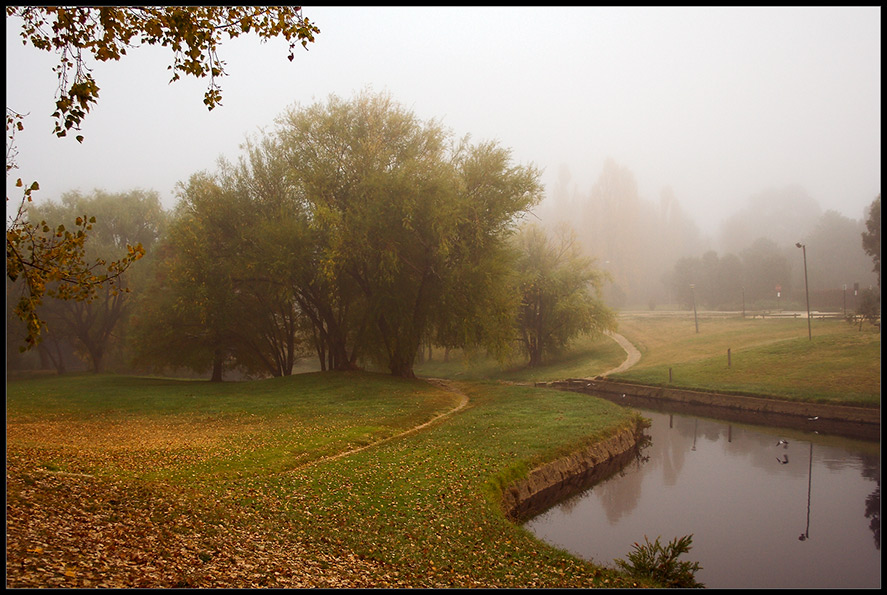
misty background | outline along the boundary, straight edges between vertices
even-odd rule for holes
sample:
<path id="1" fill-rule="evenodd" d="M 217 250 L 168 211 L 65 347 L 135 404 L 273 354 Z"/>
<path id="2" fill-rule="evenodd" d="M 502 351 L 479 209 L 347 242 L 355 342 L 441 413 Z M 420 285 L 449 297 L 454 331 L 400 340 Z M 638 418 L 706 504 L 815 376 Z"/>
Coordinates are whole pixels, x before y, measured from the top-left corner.
<path id="1" fill-rule="evenodd" d="M 566 221 L 575 229 L 589 255 L 614 278 L 605 295 L 613 306 L 687 303 L 680 263 L 729 279 L 735 263 L 780 261 L 759 291 L 771 293 L 772 305 L 803 288 L 803 263 L 795 242 L 806 242 L 811 289 L 832 308 L 844 285 L 869 287 L 878 280 L 860 243 L 867 208 L 880 193 L 881 68 L 880 7 L 749 8 L 303 7 L 303 14 L 322 30 L 307 52 L 299 49 L 291 63 L 283 40 L 262 43 L 250 37 L 224 41 L 219 52 L 226 65 L 221 106 L 209 113 L 201 102 L 207 81 L 188 79 L 169 84 L 171 55 L 165 48 L 138 47 L 119 62 L 93 65 L 100 92 L 98 104 L 84 120 L 84 144 L 52 135 L 57 56 L 22 46 L 15 19 L 7 19 L 7 107 L 28 115 L 17 137 L 19 170 L 7 179 L 8 214 L 20 195 L 12 185 L 16 177 L 41 183 L 35 201 L 58 200 L 65 192 L 155 190 L 168 210 L 175 205 L 175 186 L 199 170 L 214 170 L 218 157 L 236 158 L 247 135 L 269 126 L 289 105 L 309 105 L 334 93 L 346 99 L 366 88 L 386 93 L 424 119 L 438 119 L 458 137 L 500 141 L 518 163 L 542 167 L 547 199 L 534 212 L 546 225 Z M 712 305 L 739 307 L 744 280 L 722 299 L 708 298 Z"/>

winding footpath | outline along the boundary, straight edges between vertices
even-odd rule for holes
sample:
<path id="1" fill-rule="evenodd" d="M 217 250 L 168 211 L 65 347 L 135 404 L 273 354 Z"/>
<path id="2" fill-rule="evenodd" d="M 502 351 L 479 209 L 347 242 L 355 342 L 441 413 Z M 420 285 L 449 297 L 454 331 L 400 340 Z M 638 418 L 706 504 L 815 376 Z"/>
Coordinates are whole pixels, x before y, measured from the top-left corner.
<path id="1" fill-rule="evenodd" d="M 636 364 L 641 359 L 641 354 L 635 346 L 623 336 L 614 332 L 606 331 L 605 334 L 611 338 L 621 346 L 626 353 L 628 355 L 621 365 L 600 375 L 605 377 L 611 374 L 619 373 L 625 371 Z"/>
<path id="2" fill-rule="evenodd" d="M 455 407 L 436 416 L 426 422 L 401 432 L 356 448 L 350 449 L 331 455 L 310 461 L 285 472 L 294 473 L 317 464 L 331 461 L 354 454 L 379 445 L 420 431 L 465 408 L 469 401 L 467 396 L 459 390 L 448 380 L 436 378 L 425 378 L 424 380 L 446 391 L 459 396 L 459 401 Z M 609 331 L 605 333 L 625 350 L 627 356 L 621 365 L 602 374 L 605 377 L 610 374 L 618 373 L 627 370 L 640 360 L 641 355 L 634 345 L 621 335 Z"/>

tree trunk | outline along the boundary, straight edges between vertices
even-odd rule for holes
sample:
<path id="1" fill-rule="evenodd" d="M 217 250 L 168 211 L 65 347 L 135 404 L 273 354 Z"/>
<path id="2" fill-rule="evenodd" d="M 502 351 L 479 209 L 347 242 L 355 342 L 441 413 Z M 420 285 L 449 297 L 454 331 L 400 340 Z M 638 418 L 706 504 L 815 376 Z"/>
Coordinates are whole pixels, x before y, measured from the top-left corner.
<path id="1" fill-rule="evenodd" d="M 408 363 L 398 358 L 392 358 L 389 364 L 389 368 L 391 371 L 392 375 L 405 378 L 415 378 L 415 374 L 413 370 L 412 362 Z"/>
<path id="2" fill-rule="evenodd" d="M 214 352 L 213 363 L 213 369 L 211 378 L 211 382 L 223 382 L 223 357 L 222 350 L 217 350 Z"/>

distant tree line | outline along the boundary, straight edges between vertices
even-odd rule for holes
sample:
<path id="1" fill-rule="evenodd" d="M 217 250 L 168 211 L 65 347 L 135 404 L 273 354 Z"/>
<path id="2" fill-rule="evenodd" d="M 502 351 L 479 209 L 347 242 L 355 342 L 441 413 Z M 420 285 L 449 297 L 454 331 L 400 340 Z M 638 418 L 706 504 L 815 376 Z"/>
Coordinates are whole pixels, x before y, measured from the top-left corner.
<path id="1" fill-rule="evenodd" d="M 737 255 L 730 253 L 720 256 L 712 249 L 699 257 L 686 257 L 679 259 L 663 279 L 678 304 L 690 309 L 694 303 L 710 309 L 737 310 L 742 307 L 772 309 L 794 303 L 795 307 L 804 299 L 804 269 L 795 244 L 780 245 L 772 239 L 760 237 Z M 847 309 L 848 291 L 850 298 L 850 309 L 872 310 L 870 303 L 880 300 L 880 195 L 868 209 L 865 222 L 851 220 L 834 211 L 827 211 L 820 215 L 813 229 L 798 239 L 806 246 L 808 257 L 808 279 L 813 307 L 829 310 Z M 872 271 L 877 274 L 877 290 L 874 286 L 872 275 L 866 271 L 866 253 L 874 264 Z"/>
<path id="2" fill-rule="evenodd" d="M 806 244 L 811 299 L 827 309 L 842 308 L 845 284 L 855 305 L 862 290 L 879 283 L 880 236 L 868 231 L 867 245 L 860 246 L 860 235 L 872 221 L 880 221 L 880 198 L 867 210 L 877 212 L 874 220 L 866 213 L 867 222 L 851 219 L 833 211 L 825 211 L 800 187 L 769 188 L 749 197 L 744 205 L 722 222 L 716 238 L 704 237 L 671 188 L 662 189 L 658 202 L 642 198 L 632 171 L 608 158 L 590 191 L 584 193 L 571 183 L 570 171 L 563 167 L 553 189 L 550 209 L 538 211 L 545 222 L 567 221 L 574 228 L 586 254 L 597 258 L 600 266 L 612 276 L 612 283 L 604 288 L 603 296 L 610 307 L 651 307 L 664 304 L 692 307 L 691 283 L 695 285 L 697 303 L 711 308 L 740 309 L 744 290 L 747 303 L 773 308 L 804 296 L 804 270 L 800 251 L 794 245 L 799 242 Z"/>
<path id="3" fill-rule="evenodd" d="M 82 209 L 103 213 L 89 243 L 97 255 L 137 240 L 145 249 L 146 257 L 122 276 L 123 291 L 82 302 L 47 301 L 41 308 L 49 329 L 40 347 L 41 358 L 62 372 L 72 353 L 89 362 L 94 371 L 106 370 L 109 353 L 114 353 L 116 366 L 136 365 L 145 370 L 187 369 L 221 381 L 227 369 L 253 376 L 290 375 L 299 358 L 314 357 L 322 370 L 340 370 L 372 365 L 409 378 L 423 345 L 482 348 L 502 358 L 520 348 L 533 366 L 565 346 L 578 334 L 613 328 L 613 314 L 602 303 L 599 295 L 606 277 L 564 236 L 552 241 L 540 230 L 522 226 L 524 217 L 543 195 L 536 168 L 512 164 L 509 151 L 495 144 L 455 140 L 435 121 L 423 122 L 387 96 L 363 92 L 348 102 L 337 98 L 283 113 L 273 130 L 248 140 L 237 162 L 221 160 L 216 172 L 199 172 L 180 185 L 178 204 L 170 214 L 161 209 L 156 194 L 137 191 L 113 196 L 98 192 L 90 199 L 75 193 L 30 214 L 60 223 Z M 7 335 L 8 344 L 22 334 L 15 329 Z M 7 280 L 7 295 L 16 288 Z"/>

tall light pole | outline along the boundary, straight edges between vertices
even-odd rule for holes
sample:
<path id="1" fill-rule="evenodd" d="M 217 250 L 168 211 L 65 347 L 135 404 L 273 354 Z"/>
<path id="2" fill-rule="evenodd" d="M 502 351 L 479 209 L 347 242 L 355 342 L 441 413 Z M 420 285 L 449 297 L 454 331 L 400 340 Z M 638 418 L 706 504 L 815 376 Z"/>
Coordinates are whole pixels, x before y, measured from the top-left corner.
<path id="1" fill-rule="evenodd" d="M 695 324 L 695 329 L 697 334 L 699 333 L 698 324 L 697 312 L 696 305 L 695 288 L 695 284 L 689 284 L 692 291 L 693 297 L 694 320 Z"/>
<path id="2" fill-rule="evenodd" d="M 801 248 L 803 252 L 805 282 L 805 288 L 807 312 L 808 332 L 808 339 L 812 341 L 812 334 L 810 314 L 809 294 L 809 290 L 807 274 L 806 251 L 806 245 L 799 242 L 796 243 L 796 247 Z"/>

